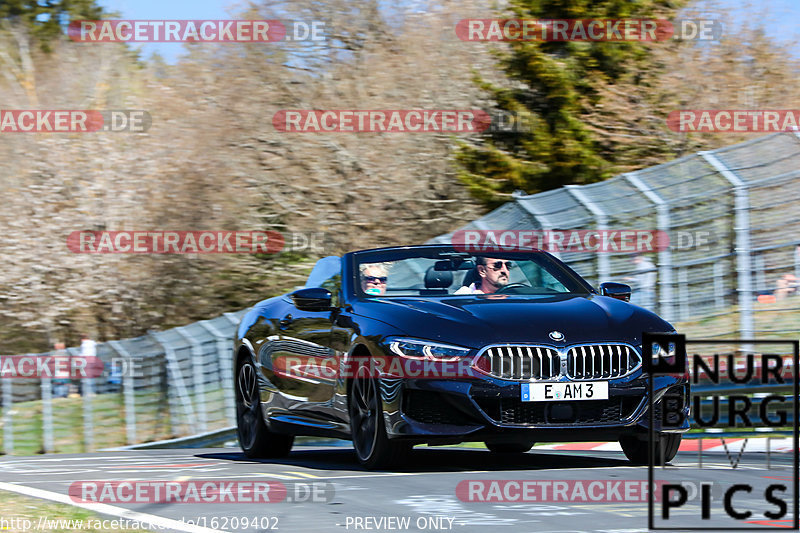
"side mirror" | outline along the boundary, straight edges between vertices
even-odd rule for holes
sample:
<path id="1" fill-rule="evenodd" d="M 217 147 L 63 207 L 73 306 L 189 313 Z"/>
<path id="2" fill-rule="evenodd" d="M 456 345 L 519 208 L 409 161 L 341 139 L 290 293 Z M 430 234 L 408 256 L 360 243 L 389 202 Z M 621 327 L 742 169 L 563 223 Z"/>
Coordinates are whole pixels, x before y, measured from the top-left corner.
<path id="1" fill-rule="evenodd" d="M 331 309 L 332 298 L 329 290 L 322 288 L 304 288 L 293 292 L 289 295 L 297 309 L 305 311 L 326 311 Z"/>
<path id="2" fill-rule="evenodd" d="M 631 297 L 631 287 L 625 284 L 613 282 L 605 282 L 600 284 L 600 293 L 601 295 L 610 297 L 624 301 L 629 302 Z"/>

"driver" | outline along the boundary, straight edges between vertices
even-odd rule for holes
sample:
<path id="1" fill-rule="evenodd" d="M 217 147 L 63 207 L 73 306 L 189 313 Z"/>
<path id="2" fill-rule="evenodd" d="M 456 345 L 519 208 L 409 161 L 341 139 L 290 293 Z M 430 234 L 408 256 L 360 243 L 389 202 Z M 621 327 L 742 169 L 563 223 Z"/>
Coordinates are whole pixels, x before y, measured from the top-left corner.
<path id="1" fill-rule="evenodd" d="M 514 263 L 510 261 L 499 259 L 483 257 L 476 257 L 476 267 L 477 273 L 480 277 L 479 281 L 458 289 L 454 294 L 492 294 L 509 283 L 510 275 L 510 271 Z"/>

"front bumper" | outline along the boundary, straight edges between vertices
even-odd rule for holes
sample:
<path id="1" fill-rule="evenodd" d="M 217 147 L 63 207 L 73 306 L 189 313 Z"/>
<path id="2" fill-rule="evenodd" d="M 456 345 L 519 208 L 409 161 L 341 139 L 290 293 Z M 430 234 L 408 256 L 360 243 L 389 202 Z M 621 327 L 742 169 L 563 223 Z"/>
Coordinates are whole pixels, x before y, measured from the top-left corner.
<path id="1" fill-rule="evenodd" d="M 609 381 L 609 400 L 556 401 L 552 402 L 522 402 L 520 382 L 495 378 L 453 380 L 380 378 L 386 429 L 391 438 L 404 438 L 428 443 L 496 440 L 569 441 L 617 440 L 621 436 L 646 433 L 650 424 L 647 376 L 639 372 L 633 375 Z M 658 431 L 683 432 L 689 429 L 689 385 L 685 379 L 671 376 L 660 376 L 654 379 L 655 419 L 654 429 Z M 661 428 L 661 405 L 665 394 L 670 398 L 672 411 L 676 407 L 683 412 L 682 423 Z"/>

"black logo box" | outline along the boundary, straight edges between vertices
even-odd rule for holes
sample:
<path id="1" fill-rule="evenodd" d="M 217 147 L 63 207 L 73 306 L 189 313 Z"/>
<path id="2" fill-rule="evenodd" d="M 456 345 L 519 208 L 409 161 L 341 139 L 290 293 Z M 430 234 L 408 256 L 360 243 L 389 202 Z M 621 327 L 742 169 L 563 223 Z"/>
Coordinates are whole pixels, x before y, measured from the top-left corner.
<path id="1" fill-rule="evenodd" d="M 685 373 L 687 369 L 687 357 L 686 346 L 691 344 L 708 345 L 745 345 L 750 346 L 759 344 L 784 345 L 791 347 L 793 354 L 793 428 L 793 523 L 792 527 L 740 527 L 734 528 L 726 527 L 725 531 L 755 531 L 800 530 L 800 499 L 797 494 L 800 489 L 800 471 L 798 427 L 800 380 L 800 341 L 756 339 L 751 340 L 707 339 L 687 340 L 685 335 L 652 333 L 643 332 L 642 343 L 643 371 L 648 372 L 648 409 L 650 418 L 649 445 L 651 452 L 651 459 L 648 463 L 648 479 L 649 483 L 648 498 L 648 529 L 658 531 L 674 531 L 673 527 L 654 527 L 654 469 L 653 444 L 655 440 L 653 394 L 655 374 L 670 374 Z M 675 361 L 668 361 L 661 358 L 654 362 L 651 351 L 654 342 L 667 354 L 671 343 L 675 346 Z M 678 529 L 688 531 L 720 531 L 720 527 L 688 527 L 681 524 Z M 690 407 L 692 402 L 690 393 Z"/>

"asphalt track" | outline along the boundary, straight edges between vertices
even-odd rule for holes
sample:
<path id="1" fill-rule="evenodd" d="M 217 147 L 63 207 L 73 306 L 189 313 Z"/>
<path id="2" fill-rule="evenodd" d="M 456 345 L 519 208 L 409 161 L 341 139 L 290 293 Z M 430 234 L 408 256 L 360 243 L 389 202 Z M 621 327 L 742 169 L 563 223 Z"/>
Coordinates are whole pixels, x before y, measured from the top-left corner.
<path id="1" fill-rule="evenodd" d="M 543 501 L 468 502 L 456 489 L 463 480 L 482 480 L 488 488 L 493 480 L 599 480 L 604 481 L 647 480 L 648 468 L 631 466 L 620 452 L 534 450 L 526 454 L 506 457 L 480 449 L 454 448 L 417 448 L 406 466 L 391 472 L 369 472 L 360 467 L 350 446 L 296 446 L 288 458 L 280 460 L 249 460 L 236 448 L 129 451 L 111 451 L 77 455 L 5 457 L 0 460 L 0 487 L 70 504 L 69 487 L 79 481 L 197 481 L 280 482 L 287 488 L 287 497 L 278 503 L 195 503 L 156 501 L 145 503 L 122 503 L 118 501 L 84 504 L 104 516 L 161 521 L 150 530 L 323 532 L 330 531 L 439 531 L 509 533 L 587 532 L 630 533 L 647 530 L 648 504 L 643 502 Z M 656 479 L 672 478 L 696 483 L 715 482 L 711 521 L 701 522 L 697 497 L 671 514 L 675 530 L 689 526 L 721 524 L 727 530 L 732 522 L 724 522 L 719 488 L 735 483 L 756 483 L 756 490 L 750 495 L 738 495 L 734 501 L 740 509 L 751 508 L 754 516 L 736 526 L 786 526 L 793 517 L 792 453 L 774 453 L 767 470 L 765 453 L 743 453 L 735 470 L 731 466 L 737 455 L 706 454 L 699 469 L 697 453 L 681 452 L 673 463 L 675 470 L 655 470 Z M 781 522 L 764 522 L 763 511 L 776 509 L 761 496 L 757 484 L 771 480 L 788 485 L 788 513 Z M 319 490 L 314 502 L 304 490 L 315 485 Z"/>

